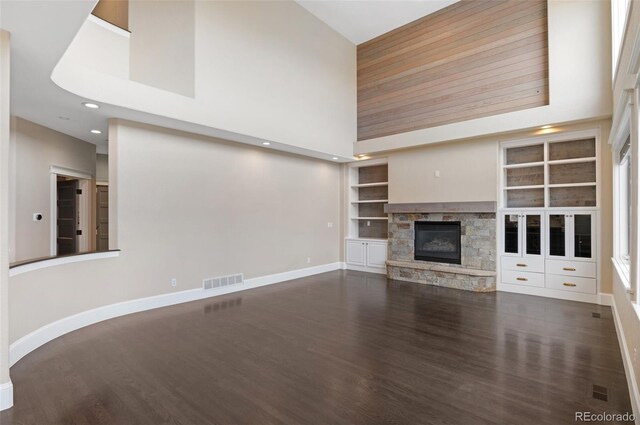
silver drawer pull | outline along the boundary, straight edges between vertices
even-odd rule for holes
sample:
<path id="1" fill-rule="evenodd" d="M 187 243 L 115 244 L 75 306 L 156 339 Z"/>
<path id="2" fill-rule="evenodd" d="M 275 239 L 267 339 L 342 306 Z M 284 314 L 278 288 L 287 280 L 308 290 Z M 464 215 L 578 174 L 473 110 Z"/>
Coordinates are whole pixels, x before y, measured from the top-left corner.
<path id="1" fill-rule="evenodd" d="M 519 277 L 517 278 L 516 279 L 516 280 L 521 281 L 528 281 L 528 279 L 526 278 Z"/>
<path id="2" fill-rule="evenodd" d="M 527 267 L 527 265 L 522 263 L 519 263 L 515 265 L 518 267 Z"/>
<path id="3" fill-rule="evenodd" d="M 565 283 L 567 282 L 563 283 L 564 286 L 571 287 L 576 287 L 577 285 L 573 283 Z"/>
<path id="4" fill-rule="evenodd" d="M 564 267 L 563 270 L 566 271 L 576 271 L 576 269 L 574 268 L 568 267 Z"/>

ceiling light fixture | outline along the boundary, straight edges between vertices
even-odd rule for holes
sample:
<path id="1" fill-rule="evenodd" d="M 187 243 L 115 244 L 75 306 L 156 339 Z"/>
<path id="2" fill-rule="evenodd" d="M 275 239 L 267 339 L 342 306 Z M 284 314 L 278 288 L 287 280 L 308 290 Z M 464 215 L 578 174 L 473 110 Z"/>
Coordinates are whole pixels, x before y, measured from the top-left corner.
<path id="1" fill-rule="evenodd" d="M 540 128 L 542 129 L 548 129 L 552 127 L 551 125 L 545 125 Z"/>
<path id="2" fill-rule="evenodd" d="M 84 102 L 81 104 L 88 108 L 93 109 L 98 109 L 100 106 L 97 104 L 89 102 Z"/>
<path id="3" fill-rule="evenodd" d="M 271 143 L 269 142 L 262 142 L 262 145 L 267 146 L 271 145 Z"/>
<path id="4" fill-rule="evenodd" d="M 102 131 L 95 129 L 91 130 L 91 133 L 96 134 L 101 134 L 102 132 Z"/>
<path id="5" fill-rule="evenodd" d="M 334 160 L 338 160 L 339 158 L 335 156 L 331 158 Z"/>

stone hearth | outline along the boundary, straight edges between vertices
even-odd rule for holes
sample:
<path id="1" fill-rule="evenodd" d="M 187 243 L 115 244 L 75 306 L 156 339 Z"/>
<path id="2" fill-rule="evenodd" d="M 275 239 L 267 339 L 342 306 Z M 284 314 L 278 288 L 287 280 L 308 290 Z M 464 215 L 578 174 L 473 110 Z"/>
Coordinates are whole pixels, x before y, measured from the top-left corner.
<path id="1" fill-rule="evenodd" d="M 481 292 L 496 291 L 496 212 L 482 212 L 422 213 L 416 212 L 406 213 L 390 211 L 387 273 L 389 278 L 452 288 Z M 414 260 L 414 225 L 415 221 L 459 221 L 461 225 L 461 244 L 462 264 L 451 264 Z"/>

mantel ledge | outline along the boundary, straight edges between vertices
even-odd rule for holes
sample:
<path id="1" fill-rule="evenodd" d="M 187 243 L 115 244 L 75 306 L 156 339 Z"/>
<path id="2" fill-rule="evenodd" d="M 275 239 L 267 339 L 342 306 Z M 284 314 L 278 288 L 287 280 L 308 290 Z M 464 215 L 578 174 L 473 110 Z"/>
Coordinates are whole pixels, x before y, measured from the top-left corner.
<path id="1" fill-rule="evenodd" d="M 494 201 L 471 201 L 469 202 L 445 202 L 423 203 L 389 203 L 384 206 L 384 212 L 392 214 L 413 213 L 497 213 L 497 203 Z"/>
<path id="2" fill-rule="evenodd" d="M 484 277 L 495 277 L 497 272 L 491 271 L 458 267 L 446 266 L 446 265 L 423 263 L 407 262 L 403 261 L 387 260 L 386 265 L 394 267 L 402 267 L 415 269 L 428 270 L 436 272 L 441 272 L 473 276 Z"/>

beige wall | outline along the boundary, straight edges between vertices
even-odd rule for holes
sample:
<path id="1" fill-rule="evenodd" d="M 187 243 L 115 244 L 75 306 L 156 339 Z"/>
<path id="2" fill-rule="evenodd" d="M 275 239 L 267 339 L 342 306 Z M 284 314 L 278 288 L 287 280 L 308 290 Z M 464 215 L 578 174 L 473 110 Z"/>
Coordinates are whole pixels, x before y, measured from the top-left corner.
<path id="1" fill-rule="evenodd" d="M 85 25 L 52 73 L 51 79 L 62 88 L 85 98 L 146 113 L 145 122 L 257 145 L 266 140 L 273 142 L 272 146 L 287 145 L 294 151 L 322 158 L 330 158 L 335 155 L 351 159 L 356 138 L 356 46 L 294 2 L 262 1 L 195 1 L 195 77 L 193 98 L 175 93 L 188 91 L 171 86 L 192 75 L 190 59 L 175 59 L 175 46 L 171 45 L 165 59 L 175 62 L 158 65 L 153 57 L 165 37 L 184 30 L 173 25 L 164 27 L 164 22 L 174 20 L 172 7 L 180 3 L 184 9 L 175 18 L 178 23 L 193 4 L 189 2 L 139 2 L 144 9 L 158 6 L 159 17 L 144 23 L 153 27 L 153 40 L 137 49 L 133 15 L 137 4 L 132 6 L 132 40 L 110 35 L 96 35 L 103 27 Z M 128 50 L 130 46 L 131 77 L 136 74 L 136 69 L 142 62 L 151 74 L 130 79 L 121 77 L 129 63 L 116 50 Z M 114 61 L 105 65 L 100 57 L 88 64 L 86 58 L 94 58 L 94 45 L 104 45 L 104 50 L 113 53 Z M 184 54 L 190 51 L 189 40 L 184 40 Z M 148 80 L 155 73 L 162 74 L 156 82 Z M 190 27 L 178 39 L 191 33 Z"/>
<path id="2" fill-rule="evenodd" d="M 195 96 L 195 4 L 193 0 L 164 1 L 132 0 L 129 4 L 129 24 L 131 33 L 130 44 L 130 75 L 131 79 L 154 87 L 191 97 Z"/>
<path id="3" fill-rule="evenodd" d="M 451 143 L 429 146 L 424 148 L 395 152 L 388 155 L 389 165 L 389 203 L 432 202 L 481 201 L 495 201 L 497 196 L 498 143 L 495 138 L 467 142 Z M 440 172 L 440 177 L 435 177 L 436 170 Z"/>
<path id="4" fill-rule="evenodd" d="M 54 165 L 95 175 L 96 159 L 96 146 L 22 119 L 17 118 L 12 121 L 12 141 L 11 148 L 15 157 L 15 166 L 11 178 L 14 183 L 11 188 L 16 191 L 11 197 L 13 201 L 12 206 L 13 212 L 12 217 L 15 239 L 10 245 L 15 247 L 10 260 L 18 261 L 50 255 L 51 222 L 54 218 L 55 211 L 51 211 L 51 178 L 50 167 Z M 42 213 L 45 218 L 40 221 L 33 221 L 33 213 Z"/>
<path id="5" fill-rule="evenodd" d="M 108 167 L 108 155 L 104 154 L 96 154 L 96 182 L 109 182 Z"/>
<path id="6" fill-rule="evenodd" d="M 203 278 L 243 272 L 245 279 L 341 261 L 340 250 L 342 243 L 340 227 L 341 205 L 341 168 L 338 164 L 278 153 L 262 148 L 251 148 L 218 140 L 127 122 L 112 122 L 115 131 L 110 131 L 110 174 L 119 178 L 110 180 L 110 196 L 117 197 L 118 247 L 123 250 L 119 258 L 64 265 L 22 274 L 10 279 L 11 342 L 48 323 L 96 307 L 138 298 L 201 287 Z M 170 286 L 170 280 L 175 277 L 179 283 L 175 289 Z M 328 221 L 336 224 L 328 229 Z"/>

